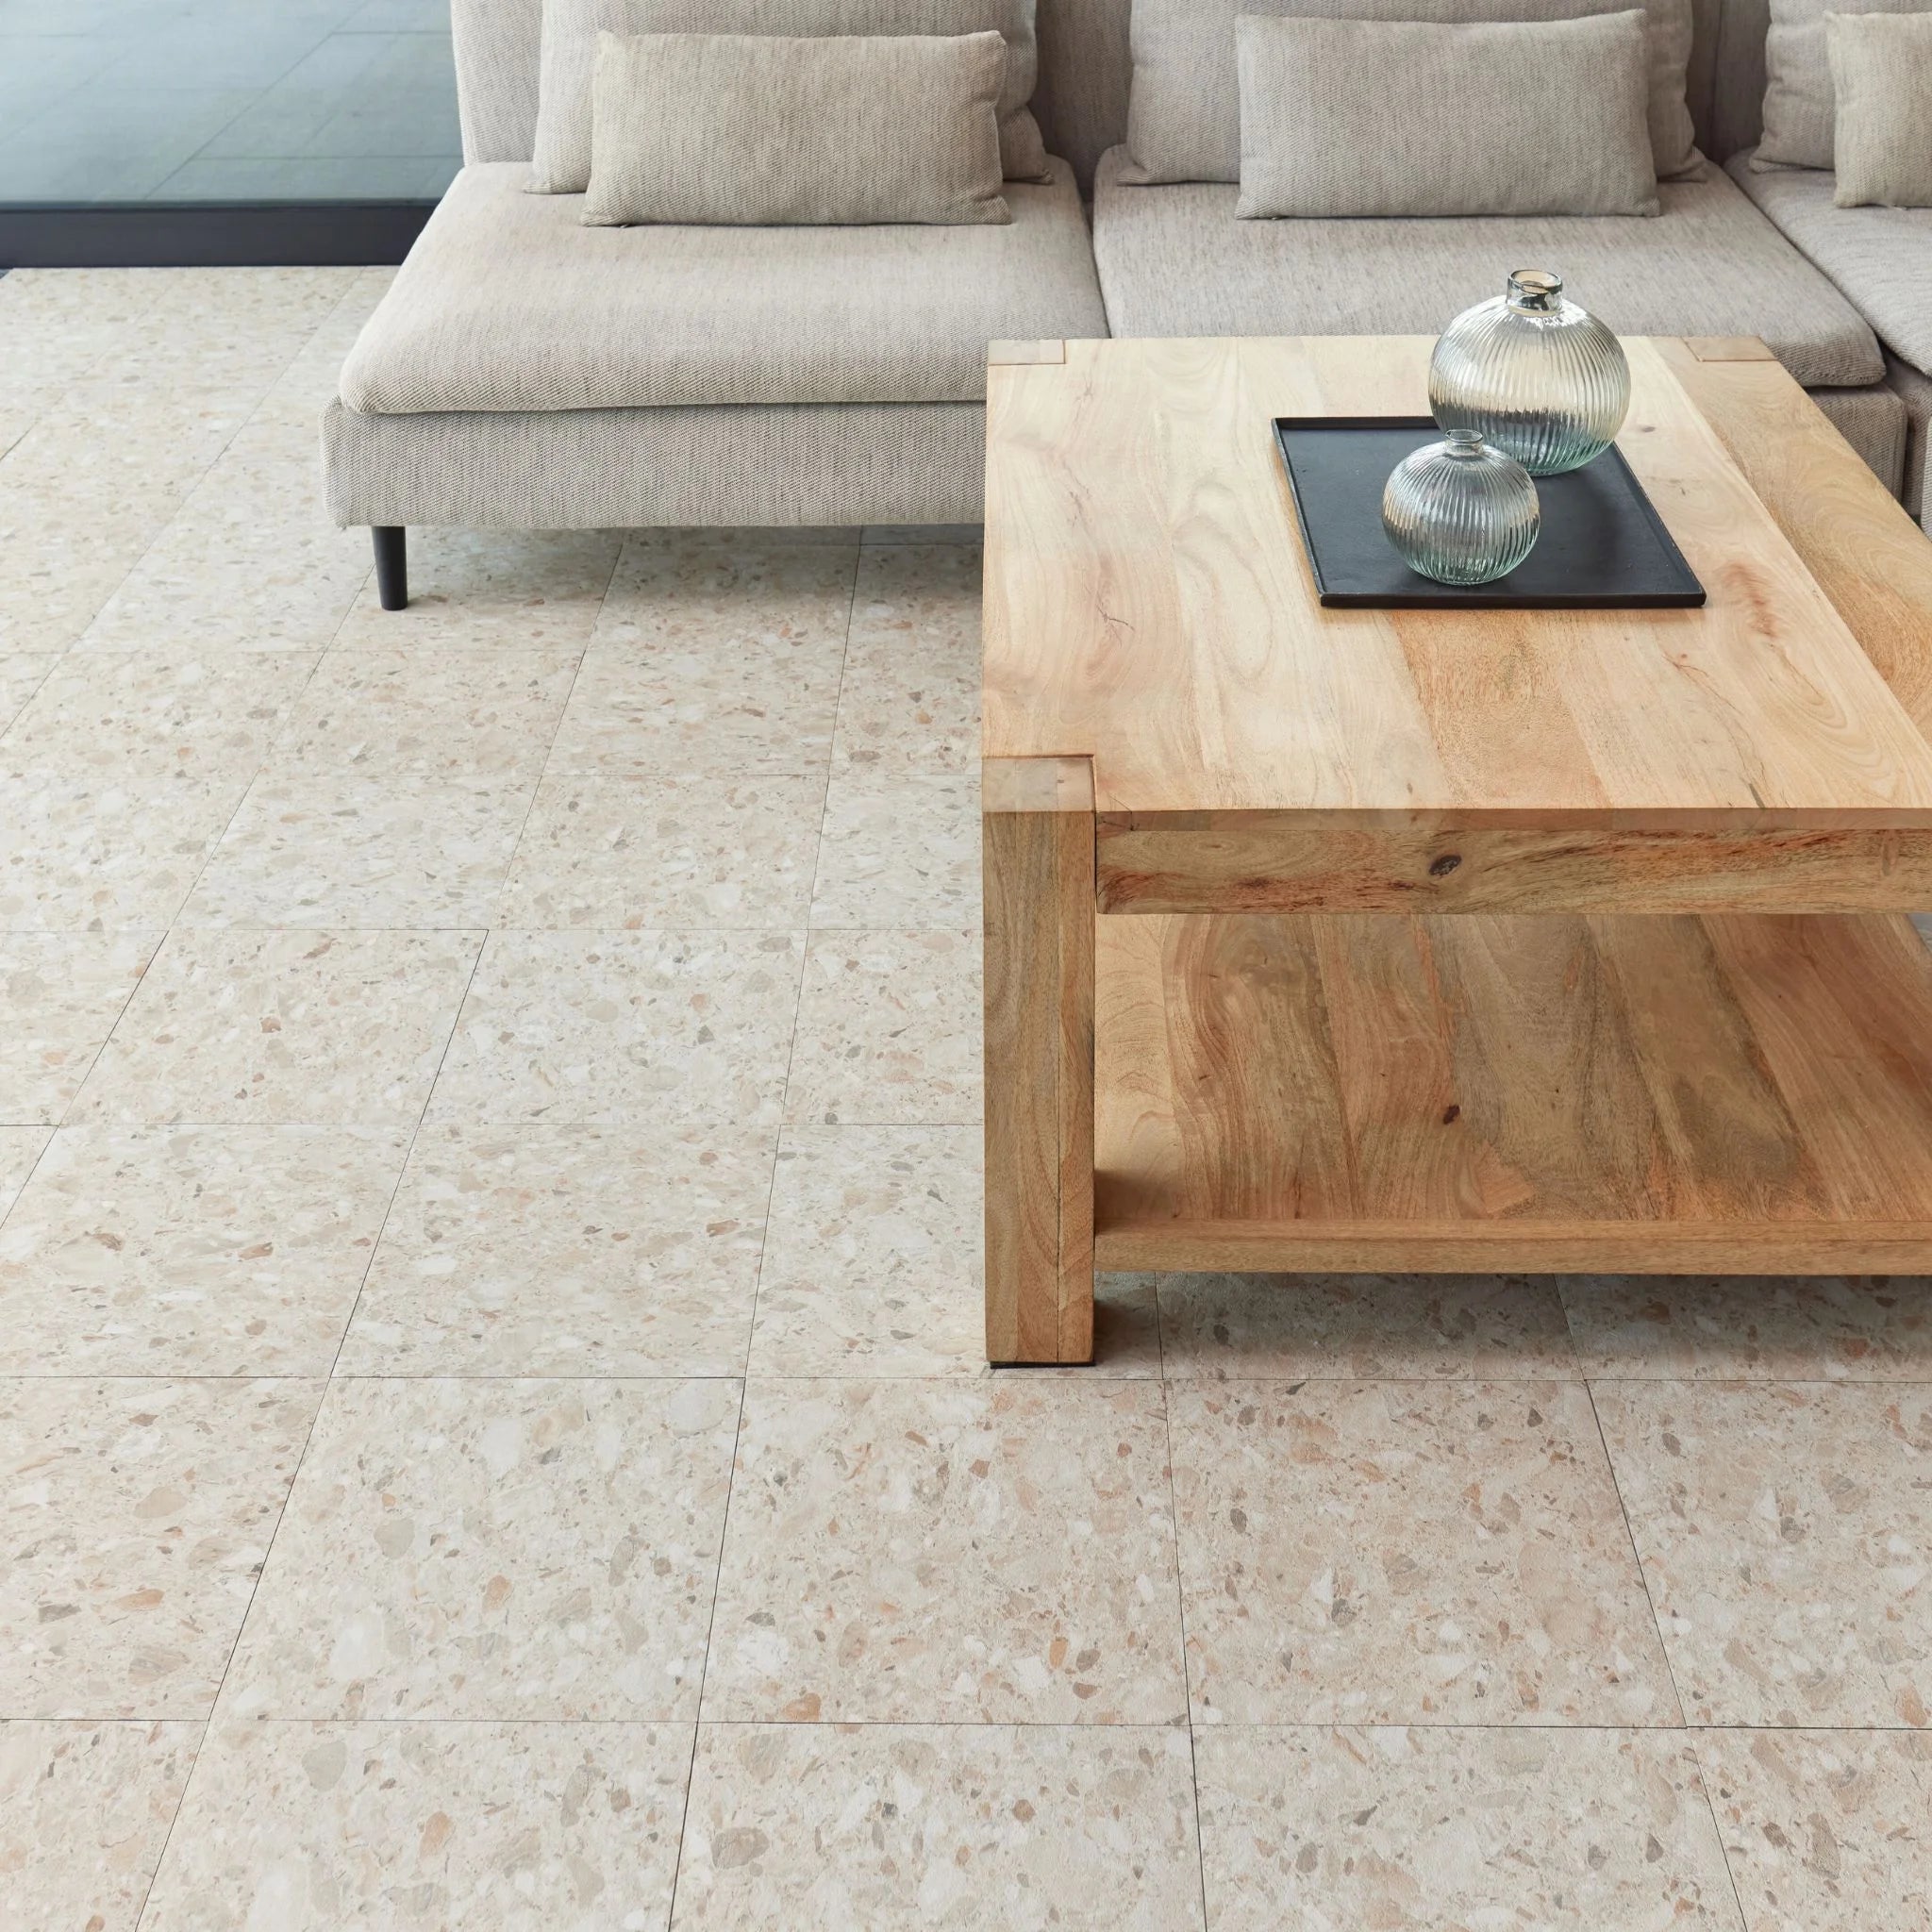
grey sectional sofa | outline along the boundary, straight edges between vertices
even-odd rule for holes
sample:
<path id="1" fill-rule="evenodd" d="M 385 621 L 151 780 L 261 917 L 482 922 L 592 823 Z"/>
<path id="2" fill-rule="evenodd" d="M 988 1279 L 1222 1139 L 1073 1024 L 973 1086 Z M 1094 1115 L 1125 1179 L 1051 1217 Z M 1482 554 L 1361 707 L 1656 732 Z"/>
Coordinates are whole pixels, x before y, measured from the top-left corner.
<path id="1" fill-rule="evenodd" d="M 1829 175 L 1753 173 L 1766 0 L 1700 0 L 1690 103 L 1709 164 L 1701 180 L 1662 184 L 1659 218 L 1236 222 L 1232 184 L 1134 186 L 1123 181 L 1131 0 L 1039 0 L 1041 83 L 1034 106 L 1058 162 L 1048 184 L 1008 184 L 1011 226 L 829 229 L 584 228 L 575 200 L 519 192 L 535 128 L 541 0 L 453 0 L 466 164 L 351 356 L 323 426 L 326 501 L 338 524 L 375 525 L 386 604 L 402 602 L 401 526 L 427 523 L 536 527 L 964 522 L 980 514 L 985 345 L 995 338 L 1432 331 L 1525 261 L 1557 266 L 1578 296 L 1622 332 L 1762 337 L 1876 473 L 1932 526 L 1927 422 L 1932 416 L 1932 210 L 1834 209 Z"/>

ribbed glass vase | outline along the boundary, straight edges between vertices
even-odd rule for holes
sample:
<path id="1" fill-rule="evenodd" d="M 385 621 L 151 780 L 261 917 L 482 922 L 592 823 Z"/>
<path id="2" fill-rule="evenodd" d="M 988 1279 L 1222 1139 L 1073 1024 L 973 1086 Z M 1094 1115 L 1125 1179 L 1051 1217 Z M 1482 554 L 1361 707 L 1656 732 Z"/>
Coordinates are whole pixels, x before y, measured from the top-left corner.
<path id="1" fill-rule="evenodd" d="M 1438 582 L 1465 587 L 1486 583 L 1511 572 L 1533 549 L 1540 528 L 1540 507 L 1536 487 L 1523 464 L 1485 443 L 1473 430 L 1455 429 L 1442 441 L 1423 446 L 1398 463 L 1385 487 L 1381 518 L 1391 541 L 1413 570 Z"/>
<path id="2" fill-rule="evenodd" d="M 1508 276 L 1506 293 L 1465 310 L 1446 327 L 1432 356 L 1428 380 L 1432 411 L 1442 429 L 1470 428 L 1539 476 L 1582 468 L 1611 443 L 1624 420 L 1630 397 L 1629 369 L 1622 347 L 1607 327 L 1564 295 L 1561 276 L 1545 270 L 1519 270 Z"/>

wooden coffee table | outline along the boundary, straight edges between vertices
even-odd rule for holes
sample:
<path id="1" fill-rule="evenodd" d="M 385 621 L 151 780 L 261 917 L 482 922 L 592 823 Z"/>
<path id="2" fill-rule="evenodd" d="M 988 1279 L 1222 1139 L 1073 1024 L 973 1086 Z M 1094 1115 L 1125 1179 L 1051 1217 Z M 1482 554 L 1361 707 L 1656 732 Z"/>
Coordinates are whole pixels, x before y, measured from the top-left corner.
<path id="1" fill-rule="evenodd" d="M 1759 343 L 1633 341 L 1634 404 L 1620 443 L 1710 595 L 1702 611 L 1382 611 L 1319 608 L 1270 433 L 1276 414 L 1425 412 L 1425 338 L 996 344 L 990 377 L 985 591 L 984 788 L 988 1355 L 997 1362 L 1090 1359 L 1093 1269 L 1810 1273 L 1932 1269 L 1932 960 L 1903 913 L 1932 899 L 1932 547 Z"/>

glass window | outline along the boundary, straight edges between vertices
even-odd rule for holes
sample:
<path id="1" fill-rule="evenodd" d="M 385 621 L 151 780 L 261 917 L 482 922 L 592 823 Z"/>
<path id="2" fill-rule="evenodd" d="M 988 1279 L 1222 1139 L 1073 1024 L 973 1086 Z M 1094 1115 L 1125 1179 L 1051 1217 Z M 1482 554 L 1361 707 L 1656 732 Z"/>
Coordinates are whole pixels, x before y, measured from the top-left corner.
<path id="1" fill-rule="evenodd" d="M 446 0 L 0 0 L 0 204 L 435 201 L 461 163 Z"/>

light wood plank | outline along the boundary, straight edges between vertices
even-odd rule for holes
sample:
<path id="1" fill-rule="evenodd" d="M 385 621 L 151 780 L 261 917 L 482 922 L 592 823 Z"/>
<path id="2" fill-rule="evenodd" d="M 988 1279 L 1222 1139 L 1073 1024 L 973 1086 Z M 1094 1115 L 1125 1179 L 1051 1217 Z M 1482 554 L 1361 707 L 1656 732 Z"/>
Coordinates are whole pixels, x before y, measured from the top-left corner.
<path id="1" fill-rule="evenodd" d="M 1684 345 L 1696 359 L 1703 362 L 1724 363 L 1775 362 L 1774 352 L 1758 337 L 1694 337 L 1683 339 Z"/>
<path id="2" fill-rule="evenodd" d="M 1158 918 L 1100 922 L 1096 1254 L 1101 1266 L 1202 1268 L 1550 1268 L 1644 1272 L 1932 1267 L 1932 958 L 1903 918 Z M 1296 983 L 1310 947 L 1320 963 L 1320 999 Z"/>
<path id="3" fill-rule="evenodd" d="M 1037 339 L 1033 340 L 994 340 L 989 343 L 988 365 L 993 367 L 1059 364 L 1065 361 L 1065 341 L 1058 339 Z"/>
<path id="4" fill-rule="evenodd" d="M 1020 767 L 990 760 L 983 774 L 987 1354 L 995 1362 L 1083 1362 L 1092 1353 L 1092 1266 L 1094 910 L 1091 774 L 1084 759 L 1043 759 Z"/>
<path id="5" fill-rule="evenodd" d="M 1795 381 L 1775 362 L 1713 365 L 1698 361 L 1680 346 L 1665 342 L 1658 346 L 1720 439 L 1747 475 L 1758 496 L 1920 730 L 1932 736 L 1932 542 Z"/>
<path id="6" fill-rule="evenodd" d="M 1331 825 L 1322 815 L 1302 813 L 1118 814 L 1097 821 L 1097 883 L 1101 908 L 1111 913 L 1221 911 L 1616 911 L 1661 914 L 1718 910 L 1830 912 L 1917 909 L 1932 906 L 1932 831 L 1787 830 L 1697 831 L 1400 824 L 1391 826 Z"/>
<path id="7" fill-rule="evenodd" d="M 1440 814 L 1486 809 L 1541 824 L 1553 811 L 1608 825 L 1629 811 L 1690 831 L 1773 813 L 1785 825 L 1932 826 L 1932 751 L 1653 343 L 1628 342 L 1636 390 L 1622 446 L 1711 595 L 1704 611 L 1340 611 L 1318 607 L 1271 436 L 1275 414 L 1422 410 L 1426 338 L 1068 342 L 1064 365 L 995 368 L 990 375 L 984 750 L 991 757 L 1091 754 L 1102 812 L 1214 809 Z M 1911 646 L 1932 658 L 1932 636 L 1921 622 Z M 1763 365 L 1698 363 L 1724 376 Z"/>

